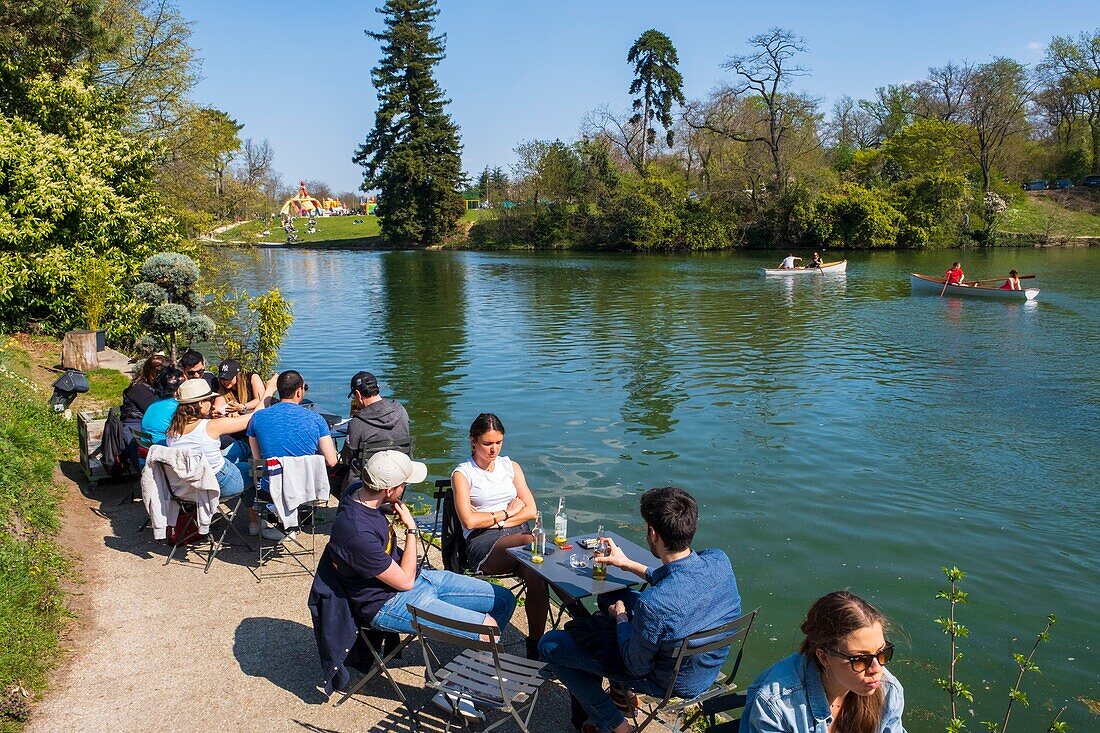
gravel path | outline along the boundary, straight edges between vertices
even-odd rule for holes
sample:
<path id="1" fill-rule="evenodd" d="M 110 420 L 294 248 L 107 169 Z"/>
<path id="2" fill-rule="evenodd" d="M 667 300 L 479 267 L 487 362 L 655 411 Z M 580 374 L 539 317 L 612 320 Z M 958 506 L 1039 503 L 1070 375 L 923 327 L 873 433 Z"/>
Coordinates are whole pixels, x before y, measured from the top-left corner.
<path id="1" fill-rule="evenodd" d="M 62 464 L 69 490 L 62 541 L 79 560 L 84 584 L 72 590 L 74 621 L 71 626 L 67 659 L 27 726 L 26 733 L 53 733 L 57 731 L 144 731 L 161 728 L 222 731 L 409 731 L 406 713 L 395 704 L 393 691 L 383 679 L 375 678 L 362 694 L 335 709 L 318 690 L 319 665 L 306 601 L 312 578 L 304 573 L 256 581 L 249 569 L 256 555 L 241 547 L 223 551 L 205 576 L 194 552 L 187 563 L 163 566 L 167 548 L 153 541 L 150 530 L 137 531 L 146 516 L 140 503 L 127 501 L 131 488 L 127 483 L 99 486 L 92 497 L 84 497 L 72 480 L 80 475 L 76 463 Z M 532 732 L 568 731 L 568 699 L 556 682 L 545 685 L 531 727 Z M 426 705 L 419 645 L 408 648 L 395 677 L 415 706 Z M 523 630 L 513 628 L 504 636 L 509 652 L 522 654 Z M 444 720 L 426 707 L 425 730 L 444 730 Z M 327 538 L 317 535 L 318 557 Z M 513 623 L 524 624 L 522 609 L 518 611 Z"/>

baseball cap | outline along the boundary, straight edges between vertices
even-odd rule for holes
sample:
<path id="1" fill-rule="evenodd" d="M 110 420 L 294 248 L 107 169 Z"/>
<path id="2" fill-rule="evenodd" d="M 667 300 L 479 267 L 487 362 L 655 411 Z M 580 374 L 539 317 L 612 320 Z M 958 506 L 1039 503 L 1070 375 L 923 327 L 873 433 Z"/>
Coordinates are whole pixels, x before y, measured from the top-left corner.
<path id="1" fill-rule="evenodd" d="M 350 391 L 348 396 L 352 397 L 356 391 L 365 392 L 372 388 L 377 389 L 378 385 L 376 377 L 368 371 L 360 371 L 353 376 L 350 383 Z"/>
<path id="2" fill-rule="evenodd" d="M 380 491 L 394 488 L 404 483 L 418 483 L 424 481 L 427 476 L 427 468 L 426 464 L 414 461 L 407 455 L 399 451 L 387 450 L 378 453 L 371 457 L 366 465 L 367 483 L 372 490 Z"/>
<path id="3" fill-rule="evenodd" d="M 234 359 L 226 359 L 219 364 L 218 371 L 218 378 L 225 380 L 235 377 L 240 371 L 240 366 L 238 361 Z"/>

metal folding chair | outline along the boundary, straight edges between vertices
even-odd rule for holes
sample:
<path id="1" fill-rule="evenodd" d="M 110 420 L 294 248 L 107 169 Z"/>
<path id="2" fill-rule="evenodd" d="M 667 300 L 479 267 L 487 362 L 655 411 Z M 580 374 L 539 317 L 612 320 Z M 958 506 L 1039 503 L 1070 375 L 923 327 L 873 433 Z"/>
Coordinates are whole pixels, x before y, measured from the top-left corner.
<path id="1" fill-rule="evenodd" d="M 663 697 L 658 701 L 646 702 L 647 698 L 642 696 L 644 710 L 641 706 L 632 714 L 636 731 L 641 731 L 657 718 L 661 712 L 674 714 L 673 730 L 681 729 L 680 720 L 687 708 L 694 706 L 702 706 L 712 699 L 735 693 L 735 679 L 743 654 L 743 647 L 759 609 L 751 612 L 718 627 L 686 636 L 677 643 L 673 652 L 674 666 L 673 673 Z M 704 692 L 690 699 L 683 699 L 675 696 L 675 689 L 679 672 L 684 661 L 691 657 L 725 648 L 732 650 L 736 647 L 732 668 L 728 674 L 721 673 L 712 685 Z M 697 712 L 683 722 L 686 729 L 702 712 Z M 643 717 L 642 722 L 638 721 L 639 712 Z"/>
<path id="2" fill-rule="evenodd" d="M 196 552 L 205 558 L 204 574 L 208 573 L 214 559 L 220 550 L 230 545 L 225 540 L 225 535 L 231 530 L 247 544 L 247 539 L 232 525 L 243 499 L 242 494 L 231 497 L 219 499 L 217 511 L 212 520 L 209 530 L 205 550 L 195 546 Z M 192 529 L 199 530 L 195 517 L 196 503 L 176 496 L 170 485 L 170 499 L 187 518 L 180 534 L 186 536 Z M 172 547 L 163 565 L 167 566 L 173 559 L 181 547 L 186 547 L 187 543 L 180 542 Z"/>
<path id="3" fill-rule="evenodd" d="M 502 652 L 500 644 L 501 629 L 491 625 L 467 623 L 428 612 L 408 604 L 413 626 L 422 645 L 425 668 L 425 686 L 442 694 L 452 709 L 445 728 L 448 732 L 456 715 L 466 726 L 460 710 L 460 701 L 467 698 L 480 708 L 494 709 L 507 715 L 482 730 L 487 732 L 512 720 L 526 733 L 541 687 L 547 680 L 540 674 L 546 664 Z M 444 665 L 429 644 L 428 639 L 456 646 L 464 651 Z M 419 728 L 419 716 L 405 702 L 415 726 Z M 479 638 L 472 638 L 460 632 L 477 634 Z"/>
<path id="4" fill-rule="evenodd" d="M 740 733 L 740 719 L 730 719 L 728 716 L 730 712 L 743 709 L 747 702 L 747 695 L 743 693 L 731 693 L 706 700 L 701 705 L 700 715 L 703 721 L 705 733 Z"/>
<path id="5" fill-rule="evenodd" d="M 257 566 L 251 570 L 259 583 L 264 578 L 299 574 L 303 572 L 312 576 L 316 565 L 316 535 L 314 531 L 309 532 L 310 543 L 308 547 L 299 539 L 303 534 L 302 525 L 308 522 L 312 526 L 320 507 L 318 503 L 308 503 L 299 508 L 298 518 L 299 526 L 293 529 L 279 527 L 284 536 L 277 540 L 268 540 L 259 535 Z M 270 495 L 261 495 L 261 482 L 266 470 L 266 459 L 248 461 L 250 477 L 256 489 L 256 496 L 253 507 L 265 520 L 269 518 L 274 519 L 273 526 L 278 525 L 278 520 L 268 506 L 271 501 Z M 286 568 L 279 570 L 266 570 L 272 561 L 280 561 Z M 310 559 L 310 564 L 306 564 L 303 560 L 307 555 Z"/>
<path id="6" fill-rule="evenodd" d="M 408 703 L 400 687 L 394 679 L 387 665 L 393 660 L 400 657 L 401 653 L 416 637 L 410 634 L 401 635 L 397 634 L 399 640 L 392 649 L 383 645 L 382 639 L 388 632 L 381 632 L 371 627 L 359 627 L 359 635 L 363 644 L 369 651 L 373 658 L 371 669 L 343 693 L 339 699 L 334 702 L 333 707 L 338 707 L 351 697 L 356 694 L 372 679 L 380 672 L 385 676 L 396 693 L 400 701 L 408 708 Z"/>

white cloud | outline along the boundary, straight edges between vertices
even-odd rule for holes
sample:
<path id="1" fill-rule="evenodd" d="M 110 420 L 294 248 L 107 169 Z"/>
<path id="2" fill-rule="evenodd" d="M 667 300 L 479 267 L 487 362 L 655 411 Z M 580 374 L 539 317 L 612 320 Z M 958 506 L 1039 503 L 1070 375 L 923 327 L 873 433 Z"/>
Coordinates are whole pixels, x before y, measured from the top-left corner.
<path id="1" fill-rule="evenodd" d="M 1026 44 L 1025 48 L 1028 50 L 1035 51 L 1042 50 L 1043 46 L 1040 42 L 1033 41 Z"/>

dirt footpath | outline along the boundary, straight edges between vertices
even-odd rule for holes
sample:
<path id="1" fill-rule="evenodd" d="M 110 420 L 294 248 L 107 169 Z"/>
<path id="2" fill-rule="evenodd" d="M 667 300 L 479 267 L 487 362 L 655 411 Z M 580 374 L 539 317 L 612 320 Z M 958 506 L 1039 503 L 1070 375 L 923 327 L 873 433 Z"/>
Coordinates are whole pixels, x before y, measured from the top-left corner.
<path id="1" fill-rule="evenodd" d="M 49 691 L 36 707 L 26 733 L 98 731 L 143 731 L 162 729 L 264 732 L 410 730 L 406 713 L 395 704 L 393 691 L 381 676 L 372 680 L 361 694 L 335 709 L 319 690 L 320 668 L 307 605 L 311 577 L 303 573 L 256 580 L 249 568 L 256 564 L 255 553 L 241 547 L 222 551 L 206 575 L 196 553 L 190 553 L 185 564 L 163 565 L 168 549 L 154 542 L 150 530 L 138 531 L 146 515 L 140 502 L 130 502 L 131 484 L 100 485 L 89 498 L 73 480 L 81 476 L 78 464 L 65 462 L 62 467 L 69 490 L 61 542 L 79 559 L 83 584 L 71 589 L 75 617 L 66 644 L 71 648 Z M 423 671 L 418 644 L 407 648 L 394 676 L 414 705 L 425 706 L 424 730 L 443 730 L 445 722 L 422 689 Z M 531 731 L 568 731 L 568 702 L 565 691 L 556 683 L 546 684 L 532 720 Z M 504 640 L 508 651 L 522 655 L 524 617 L 520 607 Z M 323 528 L 317 538 L 318 557 L 327 538 Z"/>

